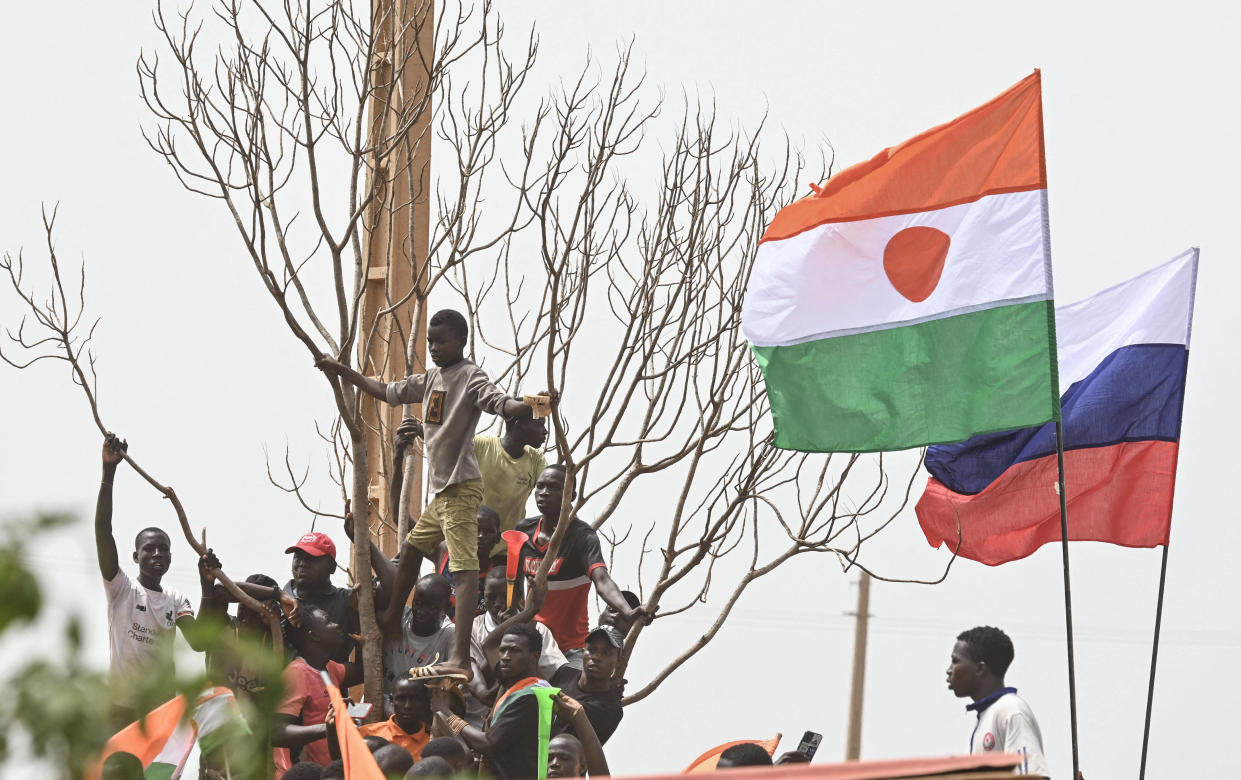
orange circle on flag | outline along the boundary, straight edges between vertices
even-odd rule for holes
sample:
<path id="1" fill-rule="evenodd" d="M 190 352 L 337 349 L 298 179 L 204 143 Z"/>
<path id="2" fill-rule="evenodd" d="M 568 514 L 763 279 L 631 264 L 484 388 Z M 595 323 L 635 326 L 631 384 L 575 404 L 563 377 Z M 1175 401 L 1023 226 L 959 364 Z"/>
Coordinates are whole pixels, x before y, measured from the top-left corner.
<path id="1" fill-rule="evenodd" d="M 939 283 L 951 240 L 947 234 L 935 228 L 924 226 L 914 226 L 902 230 L 893 235 L 886 245 L 884 251 L 884 270 L 894 288 L 911 302 L 921 302 L 931 295 Z"/>

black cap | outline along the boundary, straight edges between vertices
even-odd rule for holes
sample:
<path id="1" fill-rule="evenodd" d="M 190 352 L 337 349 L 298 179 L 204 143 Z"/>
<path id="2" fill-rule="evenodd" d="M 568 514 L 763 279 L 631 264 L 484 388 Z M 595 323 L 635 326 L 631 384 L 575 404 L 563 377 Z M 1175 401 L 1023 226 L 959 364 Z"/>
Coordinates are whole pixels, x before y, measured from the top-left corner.
<path id="1" fill-rule="evenodd" d="M 618 629 L 610 625 L 600 625 L 594 629 L 587 635 L 586 640 L 588 642 L 593 638 L 597 636 L 601 636 L 611 645 L 619 651 L 623 651 L 624 647 L 624 638 L 621 634 Z"/>
<path id="2" fill-rule="evenodd" d="M 631 591 L 622 589 L 621 594 L 631 609 L 636 609 L 641 604 L 641 600 L 639 596 Z"/>

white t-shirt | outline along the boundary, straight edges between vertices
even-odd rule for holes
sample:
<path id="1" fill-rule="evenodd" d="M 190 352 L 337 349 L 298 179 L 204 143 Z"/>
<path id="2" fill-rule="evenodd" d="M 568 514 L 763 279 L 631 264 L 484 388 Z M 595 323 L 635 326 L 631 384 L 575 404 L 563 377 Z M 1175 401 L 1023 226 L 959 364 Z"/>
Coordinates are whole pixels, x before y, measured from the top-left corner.
<path id="1" fill-rule="evenodd" d="M 1030 707 L 1015 693 L 1015 689 L 998 698 L 978 714 L 978 718 L 971 740 L 971 754 L 998 753 L 1014 753 L 1024 756 L 1024 760 L 1017 768 L 1019 774 L 1050 776 L 1044 755 L 1040 729 Z"/>
<path id="2" fill-rule="evenodd" d="M 542 637 L 542 652 L 539 659 L 539 674 L 546 679 L 550 679 L 561 666 L 567 663 L 566 658 L 556 642 L 550 630 L 542 623 L 534 620 L 533 625 Z M 475 676 L 481 675 L 481 666 L 485 661 L 482 645 L 485 639 L 498 625 L 491 617 L 489 612 L 485 612 L 475 617 L 471 631 L 471 658 Z"/>
<path id="3" fill-rule="evenodd" d="M 157 638 L 163 633 L 175 630 L 176 620 L 194 614 L 189 599 L 177 590 L 164 586 L 161 591 L 149 590 L 119 570 L 111 581 L 105 580 L 110 630 L 110 669 L 113 676 L 137 672 L 152 655 Z"/>
<path id="4" fill-rule="evenodd" d="M 407 676 L 409 669 L 446 661 L 451 657 L 455 640 L 455 625 L 444 617 L 438 630 L 427 636 L 419 636 L 414 634 L 410 626 L 411 607 L 405 606 L 401 621 L 402 637 L 398 640 L 388 639 L 383 642 L 384 656 L 384 692 L 391 694 L 397 681 Z"/>

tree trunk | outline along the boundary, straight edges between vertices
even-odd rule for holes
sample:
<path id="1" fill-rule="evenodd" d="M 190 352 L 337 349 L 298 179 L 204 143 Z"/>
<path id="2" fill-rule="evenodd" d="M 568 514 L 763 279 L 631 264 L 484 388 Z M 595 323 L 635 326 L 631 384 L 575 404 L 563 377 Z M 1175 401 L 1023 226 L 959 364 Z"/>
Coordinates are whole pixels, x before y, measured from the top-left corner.
<path id="1" fill-rule="evenodd" d="M 383 715 L 382 635 L 378 623 L 375 609 L 370 544 L 359 541 L 352 545 L 353 555 L 352 567 L 358 593 L 358 611 L 360 628 L 363 641 L 362 654 L 365 700 L 374 705 L 367 721 L 381 720 Z M 365 437 L 361 424 L 350 427 L 353 458 L 352 485 L 353 507 L 356 539 L 360 530 L 365 529 L 369 542 L 372 526 L 373 507 L 368 499 L 368 474 Z"/>

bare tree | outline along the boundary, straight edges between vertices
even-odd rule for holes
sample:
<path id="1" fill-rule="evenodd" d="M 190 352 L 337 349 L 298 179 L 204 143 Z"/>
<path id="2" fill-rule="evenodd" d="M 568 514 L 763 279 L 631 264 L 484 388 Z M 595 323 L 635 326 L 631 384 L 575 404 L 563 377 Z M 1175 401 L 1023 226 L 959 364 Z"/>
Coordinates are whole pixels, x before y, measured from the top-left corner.
<path id="1" fill-rule="evenodd" d="M 45 361 L 67 363 L 72 382 L 82 390 L 97 429 L 106 437 L 110 431 L 101 418 L 98 401 L 95 353 L 90 346 L 98 320 L 84 320 L 86 309 L 85 299 L 86 277 L 84 263 L 79 270 L 76 298 L 69 292 L 55 248 L 54 233 L 56 210 L 49 215 L 45 209 L 43 216 L 49 271 L 48 293 L 45 298 L 36 293 L 34 285 L 26 281 L 23 255 L 6 253 L 0 263 L 14 292 L 21 301 L 24 312 L 15 332 L 11 327 L 5 331 L 10 343 L 9 354 L 0 347 L 0 359 L 20 371 Z M 160 483 L 133 458 L 127 450 L 121 456 L 142 479 L 164 496 L 172 506 L 186 541 L 200 558 L 208 552 L 205 527 L 196 538 L 183 505 L 171 486 Z M 239 603 L 266 617 L 274 648 L 278 651 L 284 646 L 280 617 L 243 591 L 221 569 L 215 569 L 212 574 Z"/>
<path id="2" fill-rule="evenodd" d="M 499 374 L 560 389 L 566 401 L 553 415 L 556 450 L 578 492 L 565 491 L 562 521 L 592 503 L 593 525 L 637 566 L 647 610 L 667 618 L 705 604 L 713 588 L 725 594 L 707 631 L 625 699 L 641 700 L 716 636 L 747 586 L 802 553 L 832 552 L 846 569 L 856 564 L 861 543 L 884 528 L 907 504 L 916 470 L 893 486 L 882 456 L 786 453 L 773 448 L 763 378 L 740 331 L 741 304 L 759 240 L 777 209 L 795 198 L 801 177 L 827 178 L 830 160 L 809 171 L 805 159 L 782 138 L 774 154 L 761 151 L 762 125 L 749 131 L 724 128 L 712 106 L 683 97 L 671 128 L 658 117 L 664 101 L 647 101 L 642 78 L 631 73 L 632 49 L 623 48 L 605 78 L 589 65 L 536 113 L 528 137 L 541 130 L 545 143 L 526 146 L 526 168 L 540 171 L 519 194 L 532 219 L 532 230 L 508 235 L 493 272 L 480 275 L 468 265 L 452 268 L 453 285 L 469 302 L 477 340 L 509 357 Z M 652 495 L 661 496 L 653 520 L 616 529 L 624 507 L 652 517 Z M 628 636 L 622 672 L 644 627 L 639 623 Z M 542 570 L 528 612 L 534 611 L 544 591 Z M 511 258 L 539 257 L 535 266 Z M 657 140 L 660 156 L 644 153 Z"/>
<path id="3" fill-rule="evenodd" d="M 187 189 L 222 202 L 232 216 L 244 250 L 289 329 L 313 360 L 326 353 L 349 365 L 356 349 L 366 355 L 382 321 L 403 306 L 421 307 L 442 274 L 498 238 L 480 237 L 470 209 L 482 180 L 473 161 L 486 157 L 507 111 L 504 93 L 518 88 L 534 57 L 534 41 L 527 42 L 524 59 L 509 61 L 500 48 L 503 32 L 487 3 L 475 10 L 459 8 L 431 18 L 431 3 L 383 4 L 357 6 L 349 0 L 325 0 L 303 4 L 238 0 L 220 0 L 207 13 L 155 11 L 154 20 L 164 42 L 159 53 L 144 54 L 137 63 L 142 96 L 158 122 L 145 136 Z M 442 262 L 433 273 L 421 257 L 392 255 L 416 269 L 412 289 L 389 291 L 387 304 L 367 332 L 361 332 L 359 311 L 366 279 L 392 269 L 371 267 L 364 246 L 371 228 L 380 218 L 410 218 L 408 204 L 387 197 L 397 183 L 409 183 L 410 197 L 418 197 L 419 172 L 411 169 L 419 146 L 432 142 L 424 131 L 433 105 L 448 104 L 449 68 L 466 59 L 483 62 L 480 76 L 494 79 L 453 130 L 465 166 L 456 208 L 442 209 L 430 244 Z M 342 490 L 346 505 L 365 512 L 372 532 L 376 527 L 367 489 L 366 430 L 358 391 L 330 376 L 328 383 L 347 437 L 352 484 Z M 375 619 L 368 544 L 353 547 L 352 572 L 358 585 L 367 699 L 378 700 L 382 694 L 381 637 Z M 393 43 L 419 39 L 420 25 L 435 23 L 435 52 Z M 397 75 L 414 69 L 422 75 L 416 94 Z M 405 373 L 411 366 L 365 366 L 362 371 Z M 397 333 L 398 338 L 418 341 L 420 334 Z M 499 235 L 512 228 L 501 223 Z"/>
<path id="4" fill-rule="evenodd" d="M 727 593 L 709 630 L 627 699 L 642 699 L 716 635 L 747 586 L 799 554 L 826 551 L 853 567 L 862 542 L 882 529 L 907 502 L 913 477 L 892 485 L 880 456 L 811 456 L 772 449 L 762 381 L 739 329 L 741 302 L 759 238 L 777 208 L 795 197 L 802 176 L 822 180 L 831 170 L 827 159 L 814 172 L 784 138 L 775 154 L 759 148 L 765 129 L 727 129 L 712 107 L 684 98 L 678 121 L 665 124 L 624 47 L 608 70 L 588 63 L 579 76 L 528 107 L 521 97 L 538 49 L 532 36 L 511 56 L 489 2 L 473 10 L 445 3 L 436 15 L 434 52 L 390 44 L 416 35 L 428 7 L 376 12 L 339 0 L 284 5 L 264 0 L 219 0 L 207 15 L 155 13 L 164 55 L 144 55 L 137 64 L 144 99 L 158 121 L 146 138 L 188 189 L 222 202 L 234 219 L 242 246 L 291 332 L 313 359 L 326 353 L 347 364 L 380 336 L 379 322 L 407 305 L 420 309 L 445 284 L 465 298 L 473 326 L 470 347 L 496 380 L 515 389 L 528 382 L 561 392 L 566 405 L 553 416 L 555 446 L 578 492 L 565 491 L 562 519 L 592 505 L 595 523 L 621 551 L 634 551 L 648 609 L 670 618 L 705 603 L 713 588 Z M 390 253 L 415 270 L 409 290 L 392 290 L 374 325 L 360 333 L 363 284 L 374 272 L 363 245 L 378 219 L 409 215 L 408 202 L 393 202 L 394 183 L 404 180 L 411 199 L 420 195 L 414 152 L 432 139 L 418 128 L 434 128 L 440 164 L 426 258 Z M 365 508 L 373 532 L 361 402 L 352 386 L 327 378 L 344 431 L 337 441 L 344 505 Z M 354 546 L 352 570 L 359 586 L 368 699 L 380 696 L 380 644 L 370 584 L 369 546 Z M 667 508 L 643 527 L 621 529 L 616 517 L 657 489 Z M 524 614 L 537 610 L 567 521 L 558 526 Z M 412 318 L 404 367 L 361 365 L 370 373 L 419 370 L 412 347 L 423 338 Z M 422 75 L 414 95 L 396 76 L 413 65 Z M 285 488 L 300 495 L 300 481 L 290 465 Z M 625 662 L 644 628 L 638 625 L 628 639 Z M 386 107 L 383 122 L 367 111 L 374 104 Z"/>

